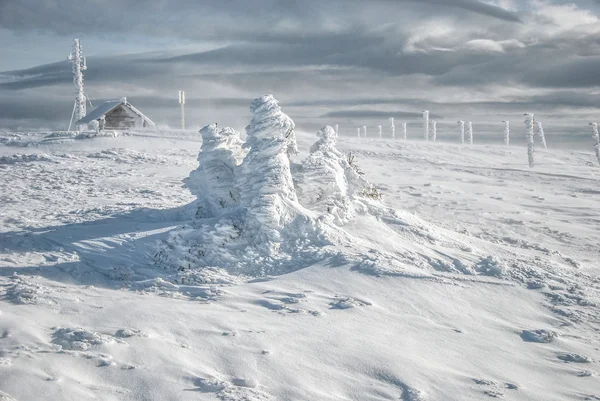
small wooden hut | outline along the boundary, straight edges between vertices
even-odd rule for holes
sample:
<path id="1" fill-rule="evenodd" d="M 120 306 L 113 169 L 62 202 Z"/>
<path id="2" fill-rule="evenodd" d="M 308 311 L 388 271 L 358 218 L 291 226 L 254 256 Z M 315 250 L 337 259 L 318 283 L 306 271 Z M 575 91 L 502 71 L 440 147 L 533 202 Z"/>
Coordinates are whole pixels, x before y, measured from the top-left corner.
<path id="1" fill-rule="evenodd" d="M 99 106 L 84 117 L 76 122 L 76 126 L 89 126 L 98 124 L 96 129 L 103 130 L 119 130 L 142 129 L 154 127 L 155 125 L 151 120 L 128 102 L 126 98 L 118 100 L 107 101 Z"/>

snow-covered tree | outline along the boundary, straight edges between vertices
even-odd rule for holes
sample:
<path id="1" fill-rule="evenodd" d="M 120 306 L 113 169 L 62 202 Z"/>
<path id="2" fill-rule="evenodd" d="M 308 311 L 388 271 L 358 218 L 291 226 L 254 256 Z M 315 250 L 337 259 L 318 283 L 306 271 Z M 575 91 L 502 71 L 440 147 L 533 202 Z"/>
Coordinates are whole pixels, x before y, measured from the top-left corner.
<path id="1" fill-rule="evenodd" d="M 366 139 L 367 135 L 367 127 L 365 126 L 363 126 L 363 135 Z"/>
<path id="2" fill-rule="evenodd" d="M 543 123 L 539 121 L 535 121 L 534 130 L 535 128 L 535 133 L 540 139 L 545 150 L 546 148 L 547 150 L 547 145 L 543 128 L 542 124 Z"/>
<path id="3" fill-rule="evenodd" d="M 357 135 L 360 139 L 361 135 L 361 129 L 359 126 L 357 129 Z"/>
<path id="4" fill-rule="evenodd" d="M 245 230 L 257 245 L 262 244 L 271 247 L 281 242 L 281 229 L 296 216 L 296 212 L 299 206 L 290 167 L 289 151 L 290 145 L 290 134 L 294 129 L 295 125 L 291 118 L 282 112 L 277 100 L 271 95 L 266 95 L 254 100 L 251 105 L 252 120 L 246 128 L 247 141 L 244 145 L 249 151 L 240 167 L 240 172 L 237 176 L 236 184 L 240 191 L 240 204 L 246 211 Z"/>
<path id="5" fill-rule="evenodd" d="M 429 126 L 430 128 L 429 119 L 429 112 L 428 110 L 424 110 L 422 113 L 423 117 L 423 122 L 424 138 L 427 142 L 429 139 Z"/>
<path id="6" fill-rule="evenodd" d="M 237 205 L 240 197 L 238 192 L 235 188 L 235 170 L 243 159 L 245 153 L 242 148 L 239 133 L 230 128 L 217 129 L 217 123 L 203 127 L 200 131 L 203 140 L 201 150 L 198 156 L 199 167 L 190 173 L 189 177 L 184 180 L 186 186 L 192 194 L 197 196 L 197 209 L 196 216 L 201 218 L 218 216 L 225 210 Z"/>
<path id="7" fill-rule="evenodd" d="M 382 196 L 378 189 L 368 182 L 359 168 L 353 155 L 346 156 L 335 148 L 337 136 L 331 127 L 325 126 L 317 134 L 319 140 L 310 148 L 310 154 L 302 163 L 302 169 L 303 173 L 302 182 L 303 191 L 299 197 L 300 203 L 305 207 L 333 216 L 336 222 L 342 224 L 354 215 L 360 205 L 362 199 L 366 198 L 378 201 Z"/>
<path id="8" fill-rule="evenodd" d="M 404 141 L 408 140 L 407 139 L 407 124 L 406 122 L 402 122 L 403 138 Z"/>
<path id="9" fill-rule="evenodd" d="M 535 155 L 534 132 L 534 114 L 530 113 L 525 113 L 525 125 L 527 142 L 527 146 L 529 166 L 533 169 L 535 162 Z"/>
<path id="10" fill-rule="evenodd" d="M 598 129 L 598 124 L 596 123 L 589 123 L 592 128 L 592 135 L 594 142 L 594 147 L 596 156 L 599 164 L 600 164 L 600 137 Z"/>
<path id="11" fill-rule="evenodd" d="M 379 138 L 382 139 L 382 126 L 380 125 L 378 125 L 378 128 Z"/>
<path id="12" fill-rule="evenodd" d="M 335 132 L 338 137 L 339 135 L 339 124 L 336 124 L 335 127 Z"/>
<path id="13" fill-rule="evenodd" d="M 465 122 L 461 120 L 462 121 L 458 121 L 458 126 L 461 144 L 464 145 L 465 143 Z"/>
<path id="14" fill-rule="evenodd" d="M 472 123 L 471 121 L 467 121 L 466 124 L 467 137 L 470 145 L 473 145 L 473 130 Z"/>
<path id="15" fill-rule="evenodd" d="M 390 127 L 392 139 L 395 139 L 395 125 L 394 118 L 389 118 L 390 123 Z"/>
<path id="16" fill-rule="evenodd" d="M 436 142 L 437 134 L 437 122 L 433 120 L 430 122 L 431 126 L 431 138 L 433 142 Z"/>
<path id="17" fill-rule="evenodd" d="M 510 142 L 510 122 L 508 121 L 503 121 L 504 125 L 504 142 L 506 146 L 509 146 Z"/>

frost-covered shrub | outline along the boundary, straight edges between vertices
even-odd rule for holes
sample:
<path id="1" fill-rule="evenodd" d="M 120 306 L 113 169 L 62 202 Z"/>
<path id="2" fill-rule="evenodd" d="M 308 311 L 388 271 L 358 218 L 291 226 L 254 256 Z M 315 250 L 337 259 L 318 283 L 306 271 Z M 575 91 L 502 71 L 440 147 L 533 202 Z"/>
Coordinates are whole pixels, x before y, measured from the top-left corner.
<path id="1" fill-rule="evenodd" d="M 422 113 L 423 117 L 423 124 L 424 138 L 427 142 L 429 139 L 429 127 L 430 129 L 429 120 L 429 112 L 428 110 L 424 110 Z"/>
<path id="2" fill-rule="evenodd" d="M 506 146 L 509 146 L 510 142 L 510 122 L 508 121 L 503 121 L 504 125 L 504 142 Z"/>
<path id="3" fill-rule="evenodd" d="M 465 141 L 465 122 L 461 120 L 462 121 L 458 121 L 458 126 L 461 144 L 464 145 Z"/>
<path id="4" fill-rule="evenodd" d="M 466 124 L 467 137 L 470 145 L 473 145 L 473 130 L 472 123 L 471 121 L 467 121 Z"/>
<path id="5" fill-rule="evenodd" d="M 547 150 L 547 145 L 543 128 L 542 123 L 539 121 L 535 121 L 534 130 L 535 128 L 535 133 L 540 139 L 545 150 L 546 148 Z"/>
<path id="6" fill-rule="evenodd" d="M 357 213 L 357 208 L 361 207 L 360 198 L 368 198 L 379 201 L 382 197 L 380 191 L 367 181 L 352 154 L 345 155 L 335 148 L 337 137 L 334 130 L 327 125 L 317 133 L 319 140 L 310 148 L 310 154 L 302 163 L 303 176 L 301 181 L 301 185 L 303 189 L 299 199 L 301 204 L 306 208 L 333 216 L 336 223 L 342 224 Z"/>
<path id="7" fill-rule="evenodd" d="M 199 167 L 190 173 L 189 177 L 183 181 L 193 195 L 198 196 L 196 217 L 212 217 L 220 215 L 223 210 L 237 205 L 240 198 L 239 194 L 235 187 L 235 170 L 244 157 L 245 153 L 242 148 L 239 133 L 230 128 L 217 129 L 217 123 L 203 127 L 200 131 L 203 139 L 201 151 L 198 157 Z"/>
<path id="8" fill-rule="evenodd" d="M 431 125 L 431 138 L 433 142 L 436 142 L 437 134 L 437 122 L 432 120 L 430 123 Z"/>
<path id="9" fill-rule="evenodd" d="M 534 135 L 534 114 L 530 113 L 525 113 L 525 124 L 527 144 L 527 148 L 529 165 L 531 168 L 534 167 L 535 162 L 534 157 L 535 152 Z"/>
<path id="10" fill-rule="evenodd" d="M 592 128 L 592 135 L 594 142 L 594 147 L 596 156 L 599 164 L 600 164 L 600 136 L 598 130 L 598 124 L 596 123 L 589 123 Z"/>
<path id="11" fill-rule="evenodd" d="M 395 139 L 395 125 L 394 118 L 391 118 L 389 119 L 390 123 L 390 127 L 392 139 Z"/>

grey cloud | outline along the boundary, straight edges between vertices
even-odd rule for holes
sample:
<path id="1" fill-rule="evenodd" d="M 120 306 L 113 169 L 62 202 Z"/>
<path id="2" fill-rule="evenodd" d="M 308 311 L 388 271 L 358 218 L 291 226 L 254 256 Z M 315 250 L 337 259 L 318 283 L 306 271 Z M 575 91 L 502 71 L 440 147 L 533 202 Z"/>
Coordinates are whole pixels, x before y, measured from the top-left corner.
<path id="1" fill-rule="evenodd" d="M 347 110 L 343 110 L 333 111 L 320 116 L 322 118 L 346 118 L 365 119 L 382 118 L 384 119 L 392 117 L 405 118 L 421 118 L 421 112 L 415 111 L 411 112 L 403 111 L 389 111 L 373 110 L 359 109 L 357 110 L 349 109 Z M 434 113 L 430 113 L 431 118 L 443 119 L 443 116 Z"/>

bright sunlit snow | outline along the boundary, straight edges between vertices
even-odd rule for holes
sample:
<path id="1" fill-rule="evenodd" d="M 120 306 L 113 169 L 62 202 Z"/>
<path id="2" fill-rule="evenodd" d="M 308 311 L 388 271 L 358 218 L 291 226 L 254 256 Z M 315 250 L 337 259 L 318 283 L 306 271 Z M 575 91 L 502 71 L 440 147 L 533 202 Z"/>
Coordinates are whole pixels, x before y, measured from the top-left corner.
<path id="1" fill-rule="evenodd" d="M 0 292 L 0 399 L 8 401 L 67 400 L 180 400 L 268 401 L 283 400 L 386 400 L 427 401 L 504 399 L 509 400 L 600 400 L 600 316 L 600 169 L 591 143 L 588 151 L 543 148 L 529 123 L 531 170 L 526 147 L 502 145 L 502 128 L 496 145 L 459 145 L 465 124 L 456 127 L 456 143 L 422 141 L 423 131 L 412 131 L 419 141 L 392 140 L 389 134 L 356 137 L 356 127 L 325 127 L 317 133 L 299 131 L 273 98 L 267 95 L 252 102 L 252 116 L 243 141 L 235 130 L 211 124 L 200 131 L 162 131 L 91 134 L 0 134 Z M 518 135 L 525 137 L 525 125 L 519 125 Z"/>

